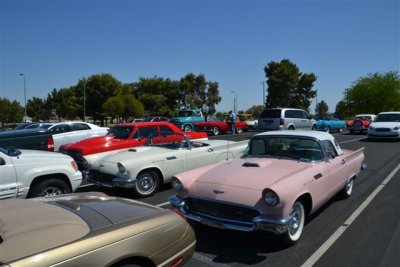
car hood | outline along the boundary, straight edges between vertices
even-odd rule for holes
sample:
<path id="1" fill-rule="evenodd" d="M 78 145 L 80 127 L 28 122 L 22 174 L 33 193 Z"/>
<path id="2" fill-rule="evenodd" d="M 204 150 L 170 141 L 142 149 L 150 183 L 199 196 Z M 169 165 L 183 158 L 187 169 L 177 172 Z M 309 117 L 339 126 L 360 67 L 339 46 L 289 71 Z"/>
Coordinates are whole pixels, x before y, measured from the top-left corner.
<path id="1" fill-rule="evenodd" d="M 374 122 L 370 124 L 370 127 L 379 128 L 391 128 L 398 127 L 400 126 L 400 122 Z"/>
<path id="2" fill-rule="evenodd" d="M 72 158 L 70 156 L 55 152 L 44 151 L 36 150 L 20 150 L 21 154 L 17 156 L 11 156 L 11 160 L 12 159 L 14 164 L 24 164 L 27 162 L 30 164 L 43 164 L 43 162 L 49 163 L 61 161 L 65 162 L 69 158 L 72 162 Z"/>
<path id="3" fill-rule="evenodd" d="M 99 137 L 94 137 L 82 140 L 78 142 L 66 144 L 61 146 L 62 149 L 73 150 L 78 151 L 82 151 L 84 155 L 86 155 L 108 151 L 125 148 L 129 147 L 128 142 L 129 144 L 130 140 L 124 139 L 118 139 L 111 136 L 97 136 Z"/>
<path id="4" fill-rule="evenodd" d="M 225 162 L 222 164 L 218 164 L 204 172 L 200 174 L 195 172 L 201 172 L 201 170 L 195 170 L 185 173 L 185 178 L 196 177 L 189 189 L 190 193 L 197 193 L 204 194 L 210 186 L 212 187 L 237 188 L 261 191 L 265 188 L 268 187 L 281 180 L 291 176 L 313 165 L 311 164 L 293 160 L 270 158 L 272 159 L 266 159 L 249 158 L 245 159 L 239 159 Z M 230 173 L 226 173 L 228 169 Z"/>

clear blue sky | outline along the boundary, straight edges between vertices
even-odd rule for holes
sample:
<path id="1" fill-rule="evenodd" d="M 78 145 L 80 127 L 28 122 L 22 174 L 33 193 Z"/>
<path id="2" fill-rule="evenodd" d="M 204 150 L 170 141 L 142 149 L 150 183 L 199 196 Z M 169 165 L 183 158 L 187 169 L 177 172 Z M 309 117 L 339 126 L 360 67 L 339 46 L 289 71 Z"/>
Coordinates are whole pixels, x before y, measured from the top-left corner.
<path id="1" fill-rule="evenodd" d="M 326 101 L 331 112 L 343 97 L 343 92 L 359 78 L 375 72 L 400 71 L 400 0 L 213 0 L 0 0 L 0 97 L 24 103 L 23 78 L 19 73 L 24 73 L 26 78 L 27 98 L 37 97 L 46 98 L 53 88 L 60 89 L 75 85 L 80 78 L 108 72 L 123 83 L 136 82 L 141 77 L 151 77 L 155 76 L 177 80 L 191 72 L 196 75 L 203 73 L 207 80 L 218 82 L 222 101 L 217 107 L 218 111 L 233 109 L 233 89 L 238 95 L 238 110 L 244 110 L 255 104 L 262 104 L 262 81 L 266 80 L 263 68 L 270 62 L 288 59 L 298 66 L 301 72 L 313 73 L 318 77 L 313 89 L 318 89 L 318 101 Z M 315 98 L 311 108 L 314 114 Z"/>

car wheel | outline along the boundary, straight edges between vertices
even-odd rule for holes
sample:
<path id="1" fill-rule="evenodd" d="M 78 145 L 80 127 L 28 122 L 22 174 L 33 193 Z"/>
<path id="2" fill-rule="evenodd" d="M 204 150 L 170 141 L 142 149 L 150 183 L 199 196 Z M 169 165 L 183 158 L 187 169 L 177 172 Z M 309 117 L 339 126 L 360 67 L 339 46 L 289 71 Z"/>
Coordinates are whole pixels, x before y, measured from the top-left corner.
<path id="1" fill-rule="evenodd" d="M 141 197 L 145 197 L 153 195 L 156 190 L 158 189 L 160 182 L 159 175 L 154 171 L 142 171 L 138 176 L 136 180 L 136 184 L 134 188 L 135 190 L 136 195 L 140 196 Z"/>
<path id="2" fill-rule="evenodd" d="M 290 130 L 295 130 L 294 126 L 291 126 L 287 129 Z"/>
<path id="3" fill-rule="evenodd" d="M 331 131 L 331 127 L 329 126 L 328 125 L 325 129 L 325 131 L 329 133 Z"/>
<path id="4" fill-rule="evenodd" d="M 289 226 L 287 232 L 283 234 L 284 236 L 284 240 L 287 245 L 292 245 L 296 243 L 300 238 L 302 234 L 304 226 L 305 220 L 305 211 L 302 202 L 298 201 L 296 201 L 292 207 L 291 212 L 290 210 L 290 215 L 292 218 L 289 223 Z"/>
<path id="5" fill-rule="evenodd" d="M 339 133 L 342 133 L 343 132 L 343 128 L 341 128 L 337 129 L 338 134 Z"/>
<path id="6" fill-rule="evenodd" d="M 214 136 L 215 134 L 215 136 L 219 134 L 220 132 L 219 127 L 215 126 L 214 128 L 213 126 L 212 132 Z"/>
<path id="7" fill-rule="evenodd" d="M 187 132 L 191 132 L 192 131 L 192 127 L 189 125 L 185 125 L 184 127 L 184 131 Z"/>
<path id="8" fill-rule="evenodd" d="M 311 129 L 312 130 L 317 130 L 317 126 L 314 124 Z"/>
<path id="9" fill-rule="evenodd" d="M 239 134 L 241 134 L 243 131 L 243 129 L 241 128 L 236 128 L 236 132 Z"/>
<path id="10" fill-rule="evenodd" d="M 47 179 L 39 182 L 33 185 L 30 190 L 28 196 L 29 198 L 34 197 L 47 197 L 64 194 L 72 192 L 71 191 L 71 190 L 67 184 L 63 181 L 59 179 L 53 178 L 49 179 Z"/>
<path id="11" fill-rule="evenodd" d="M 353 135 L 354 134 L 354 130 L 352 128 L 349 132 L 351 132 L 349 133 Z"/>
<path id="12" fill-rule="evenodd" d="M 345 198 L 349 198 L 352 193 L 353 188 L 354 184 L 354 180 L 352 176 L 351 178 L 349 178 L 346 182 L 346 183 L 341 192 L 341 195 Z"/>

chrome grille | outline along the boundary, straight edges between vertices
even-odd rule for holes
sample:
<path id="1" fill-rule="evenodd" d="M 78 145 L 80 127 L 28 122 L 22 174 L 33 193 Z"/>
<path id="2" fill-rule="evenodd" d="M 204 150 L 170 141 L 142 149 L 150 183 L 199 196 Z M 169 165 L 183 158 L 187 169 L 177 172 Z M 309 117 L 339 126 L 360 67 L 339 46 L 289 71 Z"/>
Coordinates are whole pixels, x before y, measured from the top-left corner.
<path id="1" fill-rule="evenodd" d="M 259 216 L 260 214 L 258 211 L 251 208 L 244 207 L 231 204 L 224 203 L 205 200 L 192 198 L 188 198 L 186 201 L 187 207 L 189 211 L 195 214 L 199 214 L 206 215 L 221 219 L 245 222 L 252 222 L 253 218 Z"/>

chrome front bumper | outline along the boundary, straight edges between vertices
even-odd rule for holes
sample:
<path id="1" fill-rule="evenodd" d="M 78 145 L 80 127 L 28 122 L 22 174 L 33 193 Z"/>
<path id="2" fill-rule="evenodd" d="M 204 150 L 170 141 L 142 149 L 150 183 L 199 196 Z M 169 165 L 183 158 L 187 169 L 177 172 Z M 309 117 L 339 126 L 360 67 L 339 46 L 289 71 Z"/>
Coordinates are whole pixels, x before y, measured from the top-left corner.
<path id="1" fill-rule="evenodd" d="M 288 229 L 293 218 L 291 215 L 285 218 L 278 219 L 274 219 L 268 218 L 264 215 L 256 216 L 258 217 L 253 218 L 252 222 L 248 222 L 228 220 L 219 218 L 204 214 L 192 213 L 185 207 L 185 200 L 176 195 L 172 195 L 169 199 L 171 206 L 178 209 L 190 220 L 195 221 L 208 226 L 221 229 L 226 229 L 239 231 L 246 232 L 263 231 L 270 232 L 276 234 L 280 234 L 285 233 Z"/>
<path id="2" fill-rule="evenodd" d="M 91 175 L 89 171 L 85 171 L 81 173 L 83 174 L 85 180 L 98 186 L 101 186 L 111 188 L 120 188 L 131 189 L 135 187 L 136 185 L 136 179 L 128 179 L 117 177 L 112 178 L 110 181 L 101 180 L 96 178 Z"/>

